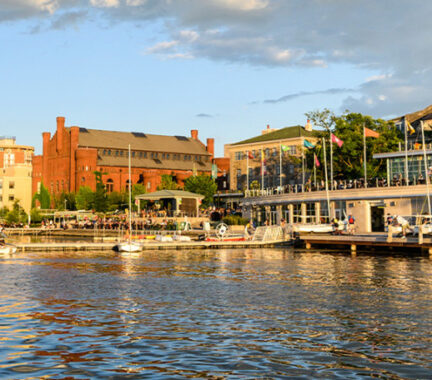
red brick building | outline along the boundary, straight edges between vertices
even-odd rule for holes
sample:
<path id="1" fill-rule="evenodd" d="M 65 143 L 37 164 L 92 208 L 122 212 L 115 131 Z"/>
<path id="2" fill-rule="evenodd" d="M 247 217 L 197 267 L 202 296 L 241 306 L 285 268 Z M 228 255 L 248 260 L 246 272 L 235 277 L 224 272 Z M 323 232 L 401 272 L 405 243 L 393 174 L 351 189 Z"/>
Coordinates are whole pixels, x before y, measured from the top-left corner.
<path id="1" fill-rule="evenodd" d="M 214 153 L 214 139 L 209 138 L 206 145 L 199 141 L 197 130 L 191 130 L 191 137 L 154 135 L 137 132 L 125 132 L 109 131 L 81 128 L 76 126 L 65 127 L 65 117 L 57 117 L 57 130 L 53 136 L 48 132 L 43 132 L 43 154 L 33 158 L 33 182 L 32 189 L 33 193 L 37 192 L 41 182 L 54 194 L 63 192 L 76 192 L 82 186 L 88 186 L 95 191 L 96 185 L 94 171 L 101 171 L 108 192 L 126 190 L 129 182 L 128 171 L 128 144 L 131 148 L 132 184 L 139 183 L 144 184 L 148 192 L 155 191 L 161 180 L 161 175 L 165 174 L 172 175 L 181 186 L 187 177 L 194 173 L 211 175 L 212 160 Z"/>

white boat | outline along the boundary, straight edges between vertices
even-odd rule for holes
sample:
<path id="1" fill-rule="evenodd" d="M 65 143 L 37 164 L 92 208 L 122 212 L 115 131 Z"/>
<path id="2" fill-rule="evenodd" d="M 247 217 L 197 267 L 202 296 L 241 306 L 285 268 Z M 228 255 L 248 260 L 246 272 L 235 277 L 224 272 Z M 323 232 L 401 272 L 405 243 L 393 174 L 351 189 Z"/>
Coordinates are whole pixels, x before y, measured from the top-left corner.
<path id="1" fill-rule="evenodd" d="M 114 249 L 119 252 L 130 253 L 134 253 L 139 252 L 143 250 L 143 246 L 140 243 L 131 241 L 132 231 L 132 205 L 131 190 L 132 186 L 131 175 L 131 159 L 130 144 L 128 150 L 128 158 L 129 180 L 129 228 L 128 239 L 119 243 L 115 245 Z"/>
<path id="2" fill-rule="evenodd" d="M 294 225 L 293 228 L 294 232 L 313 233 L 330 233 L 334 231 L 334 229 L 333 225 L 329 224 L 302 224 L 298 225 Z"/>
<path id="3" fill-rule="evenodd" d="M 17 248 L 13 245 L 7 244 L 3 246 L 0 246 L 0 254 L 12 254 L 16 252 L 17 250 Z"/>
<path id="4" fill-rule="evenodd" d="M 116 249 L 120 252 L 130 253 L 134 253 L 142 251 L 143 248 L 142 245 L 136 242 L 132 242 L 126 241 L 125 242 L 121 242 L 116 245 Z"/>

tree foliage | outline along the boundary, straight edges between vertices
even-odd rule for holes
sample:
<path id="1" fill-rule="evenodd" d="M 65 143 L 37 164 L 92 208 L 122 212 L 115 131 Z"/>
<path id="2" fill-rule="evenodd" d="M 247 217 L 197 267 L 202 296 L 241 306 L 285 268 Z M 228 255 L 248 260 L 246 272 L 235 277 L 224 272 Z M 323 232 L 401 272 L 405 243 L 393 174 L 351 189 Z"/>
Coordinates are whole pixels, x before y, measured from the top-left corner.
<path id="1" fill-rule="evenodd" d="M 314 111 L 316 115 L 306 114 L 313 120 L 321 120 L 321 126 L 325 127 L 325 123 L 329 127 L 328 131 L 323 131 L 321 135 L 326 139 L 327 150 L 327 164 L 330 165 L 329 132 L 333 133 L 344 142 L 340 148 L 335 144 L 333 144 L 333 164 L 334 178 L 356 179 L 364 177 L 363 160 L 364 155 L 363 128 L 365 127 L 375 131 L 380 134 L 379 138 L 366 138 L 366 146 L 367 168 L 368 178 L 386 175 L 386 161 L 373 159 L 373 154 L 381 152 L 387 152 L 396 150 L 402 138 L 401 132 L 395 127 L 393 123 L 363 115 L 359 113 L 346 113 L 339 117 L 337 117 L 326 112 L 322 115 L 319 115 L 319 111 Z M 322 172 L 323 171 L 324 159 L 323 155 L 322 142 L 318 141 L 314 150 L 308 150 L 307 154 L 308 166 L 310 168 L 314 166 L 313 153 L 316 153 L 321 165 Z M 322 178 L 322 173 L 318 168 L 317 173 L 318 178 Z"/>
<path id="2" fill-rule="evenodd" d="M 90 187 L 86 186 L 81 186 L 78 191 L 75 198 L 76 200 L 76 206 L 78 210 L 88 210 L 92 209 L 93 205 L 94 198 L 94 194 Z"/>
<path id="3" fill-rule="evenodd" d="M 19 202 L 19 200 L 15 200 L 11 210 L 7 213 L 6 217 L 6 221 L 9 223 L 27 223 L 28 221 L 28 217 L 26 213 L 22 207 Z"/>
<path id="4" fill-rule="evenodd" d="M 99 212 L 106 211 L 108 205 L 107 202 L 107 197 L 105 185 L 103 182 L 102 177 L 103 173 L 99 171 L 94 171 L 95 178 L 96 182 L 96 191 L 94 192 L 93 201 L 93 208 L 97 211 Z"/>
<path id="5" fill-rule="evenodd" d="M 165 174 L 161 176 L 161 182 L 159 186 L 158 185 L 157 190 L 175 190 L 180 189 L 180 187 L 173 179 L 173 177 L 174 176 Z"/>
<path id="6" fill-rule="evenodd" d="M 199 194 L 206 196 L 205 197 L 202 202 L 203 205 L 206 206 L 210 205 L 213 201 L 213 197 L 217 189 L 217 186 L 215 182 L 210 176 L 206 175 L 200 175 L 194 176 L 189 177 L 185 180 L 184 189 L 187 191 Z"/>
<path id="7" fill-rule="evenodd" d="M 32 201 L 32 207 L 36 207 L 36 201 L 38 201 L 41 209 L 50 209 L 51 205 L 51 198 L 48 189 L 44 186 L 42 182 L 41 183 L 39 192 L 34 195 Z"/>

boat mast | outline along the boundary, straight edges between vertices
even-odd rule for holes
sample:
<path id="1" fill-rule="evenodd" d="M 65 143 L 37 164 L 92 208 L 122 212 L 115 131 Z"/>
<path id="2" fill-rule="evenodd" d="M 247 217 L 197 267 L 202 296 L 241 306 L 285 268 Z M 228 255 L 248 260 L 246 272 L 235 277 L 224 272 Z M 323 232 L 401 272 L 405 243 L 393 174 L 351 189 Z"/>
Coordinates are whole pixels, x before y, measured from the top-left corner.
<path id="1" fill-rule="evenodd" d="M 425 143 L 423 121 L 420 121 L 422 134 L 423 158 L 424 157 L 425 176 L 427 189 L 427 195 L 428 207 L 429 217 L 431 214 L 431 205 L 430 196 L 429 183 L 430 183 L 428 170 L 427 165 L 427 159 Z"/>
<path id="2" fill-rule="evenodd" d="M 324 137 L 322 138 L 323 146 L 324 159 L 325 179 L 325 186 L 327 202 L 328 212 L 329 224 L 331 220 L 330 211 L 330 200 L 329 196 L 328 179 L 327 168 L 326 149 L 325 139 Z"/>
<path id="3" fill-rule="evenodd" d="M 132 225 L 132 199 L 131 188 L 132 184 L 131 177 L 131 148 L 129 143 L 128 148 L 128 162 L 129 182 L 129 230 L 129 244 L 131 243 Z"/>

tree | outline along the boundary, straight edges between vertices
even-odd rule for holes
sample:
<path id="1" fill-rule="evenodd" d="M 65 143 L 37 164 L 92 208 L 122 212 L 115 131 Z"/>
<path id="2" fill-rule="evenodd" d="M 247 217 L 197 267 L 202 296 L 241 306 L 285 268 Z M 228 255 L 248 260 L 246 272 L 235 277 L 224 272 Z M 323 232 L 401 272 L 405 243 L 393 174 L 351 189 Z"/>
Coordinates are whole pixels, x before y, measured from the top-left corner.
<path id="1" fill-rule="evenodd" d="M 71 210 L 76 210 L 76 204 L 75 195 L 74 193 L 70 193 L 62 192 L 62 193 L 55 197 L 54 200 L 54 205 L 57 210 L 66 210 L 64 209 Z"/>
<path id="2" fill-rule="evenodd" d="M 209 206 L 213 200 L 213 196 L 217 190 L 217 186 L 214 180 L 210 176 L 206 175 L 200 175 L 188 177 L 185 181 L 184 190 L 199 194 L 206 196 L 201 203 L 205 206 Z"/>
<path id="3" fill-rule="evenodd" d="M 325 107 L 322 111 L 318 110 L 312 111 L 304 114 L 311 121 L 313 125 L 318 126 L 328 131 L 330 131 L 333 127 L 335 123 L 337 118 L 334 114 L 333 112 L 326 108 Z"/>
<path id="4" fill-rule="evenodd" d="M 107 197 L 105 185 L 103 182 L 102 177 L 103 173 L 99 171 L 94 171 L 95 178 L 96 182 L 96 190 L 94 194 L 93 208 L 97 211 L 99 212 L 106 211 L 108 203 L 107 201 Z"/>
<path id="5" fill-rule="evenodd" d="M 6 216 L 6 221 L 9 223 L 27 223 L 28 219 L 28 217 L 26 213 L 19 203 L 19 199 L 15 200 L 11 211 L 8 212 Z"/>
<path id="6" fill-rule="evenodd" d="M 173 179 L 173 177 L 174 176 L 165 174 L 161 176 L 161 182 L 159 186 L 158 185 L 157 190 L 175 190 L 180 189 L 180 187 Z"/>
<path id="7" fill-rule="evenodd" d="M 124 192 L 118 192 L 114 191 L 108 194 L 107 205 L 107 209 L 110 211 L 123 210 L 128 207 L 128 193 Z"/>
<path id="8" fill-rule="evenodd" d="M 76 195 L 76 206 L 78 210 L 88 210 L 92 209 L 94 200 L 94 193 L 89 186 L 81 186 L 79 189 L 78 193 Z"/>
<path id="9" fill-rule="evenodd" d="M 43 184 L 43 182 L 41 182 L 39 192 L 34 195 L 32 201 L 32 207 L 36 207 L 36 201 L 39 201 L 40 208 L 43 209 L 50 209 L 51 205 L 51 198 L 48 190 Z"/>
<path id="10" fill-rule="evenodd" d="M 137 207 L 135 205 L 135 200 L 136 196 L 147 193 L 146 192 L 146 189 L 144 185 L 142 184 L 136 184 L 132 186 L 131 196 L 132 194 L 132 207 L 133 209 L 137 209 Z"/>
<path id="11" fill-rule="evenodd" d="M 385 176 L 386 172 L 386 164 L 384 160 L 377 160 L 373 159 L 373 154 L 383 152 L 387 152 L 396 150 L 402 138 L 401 132 L 390 122 L 357 113 L 346 113 L 339 117 L 333 117 L 334 125 L 330 131 L 343 141 L 343 147 L 333 146 L 333 165 L 335 178 L 342 177 L 346 179 L 358 179 L 364 177 L 363 160 L 363 127 L 371 129 L 379 133 L 379 138 L 366 138 L 367 162 L 367 167 L 368 177 Z M 322 146 L 320 141 L 314 150 L 307 151 L 308 167 L 313 167 L 313 153 L 316 152 L 322 168 L 324 163 Z M 328 145 L 329 137 L 328 132 L 321 135 L 327 139 L 327 161 L 329 164 L 329 152 L 330 150 Z M 318 170 L 317 177 L 322 179 L 322 173 Z"/>

